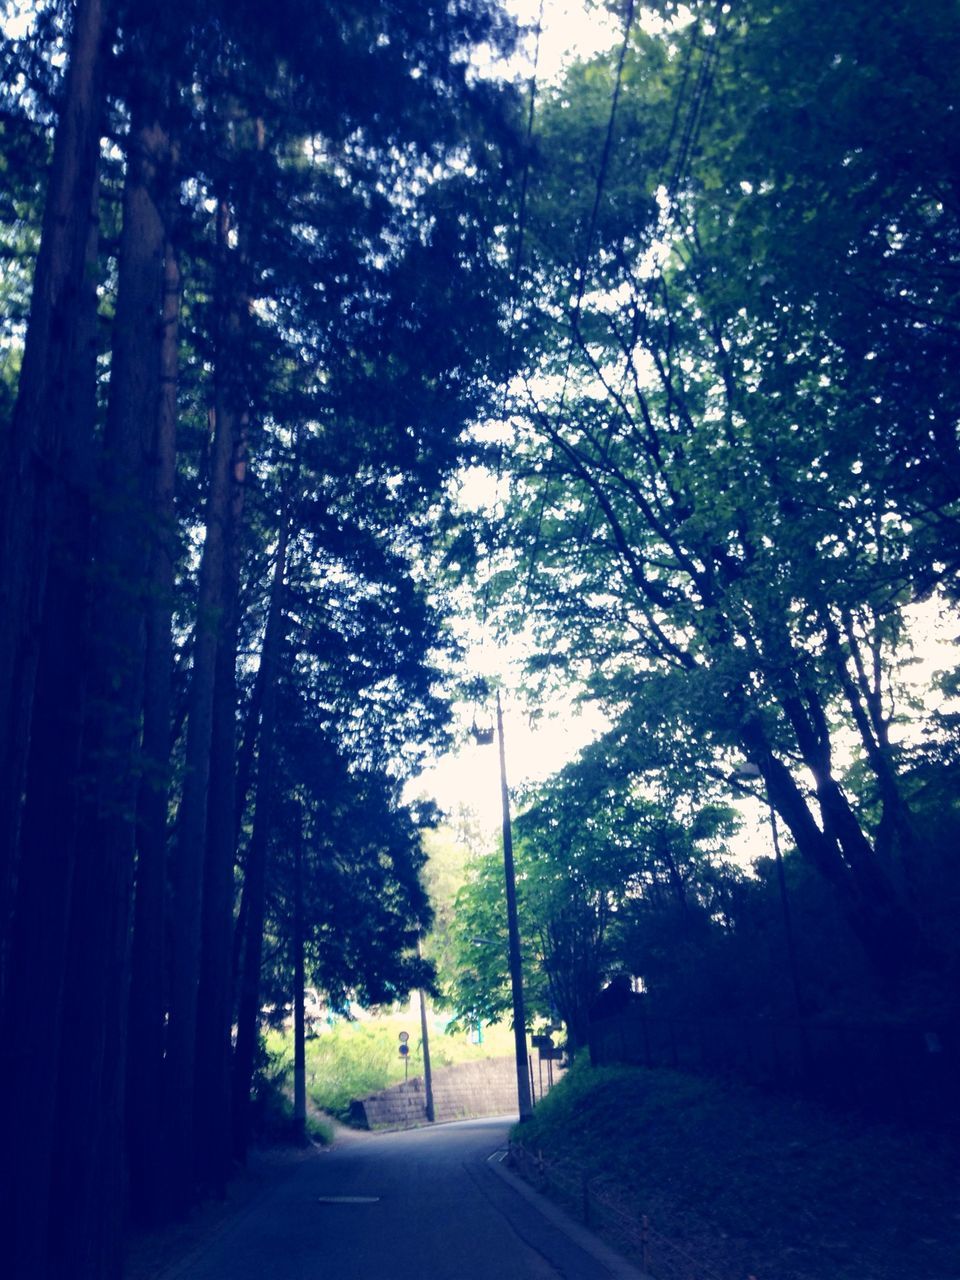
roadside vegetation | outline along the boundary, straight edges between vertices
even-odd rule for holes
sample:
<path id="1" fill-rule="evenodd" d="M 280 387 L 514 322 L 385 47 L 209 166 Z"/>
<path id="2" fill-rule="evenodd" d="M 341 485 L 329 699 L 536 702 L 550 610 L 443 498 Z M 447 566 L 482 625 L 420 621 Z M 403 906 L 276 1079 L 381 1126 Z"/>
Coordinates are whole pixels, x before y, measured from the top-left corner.
<path id="1" fill-rule="evenodd" d="M 647 1214 L 650 1228 L 649 1268 L 657 1280 L 684 1280 L 691 1273 L 683 1255 L 696 1260 L 698 1275 L 751 1276 L 766 1280 L 942 1280 L 960 1274 L 956 1196 L 957 1150 L 946 1138 L 930 1132 L 911 1133 L 826 1111 L 812 1103 L 675 1071 L 634 1068 L 592 1068 L 582 1060 L 536 1109 L 532 1120 L 513 1130 L 513 1139 L 548 1162 L 568 1162 L 586 1175 L 593 1190 L 623 1206 L 638 1223 Z"/>
<path id="2" fill-rule="evenodd" d="M 323 1028 L 306 1042 L 306 1068 L 309 1132 L 324 1142 L 323 1114 L 347 1121 L 351 1102 L 405 1080 L 404 1062 L 398 1051 L 400 1031 L 410 1034 L 407 1073 L 410 1078 L 423 1074 L 422 1043 L 419 1032 L 419 1012 L 414 1005 L 411 1009 L 395 1011 L 356 1021 L 340 1020 Z M 431 1020 L 429 1048 L 433 1070 L 468 1061 L 509 1055 L 513 1049 L 512 1032 L 505 1026 L 484 1027 L 482 1043 L 475 1043 L 467 1033 L 444 1034 L 445 1020 L 438 1017 Z M 264 1119 L 268 1120 L 278 1108 L 283 1116 L 290 1115 L 289 1100 L 293 1085 L 293 1035 L 289 1029 L 267 1031 L 264 1041 L 265 1061 L 260 1077 L 260 1095 L 273 1100 L 265 1104 Z M 266 1124 L 266 1132 L 269 1137 L 274 1126 Z"/>
<path id="3" fill-rule="evenodd" d="M 943 1109 L 953 1108 L 960 1027 L 960 671 L 955 644 L 960 628 L 960 6 L 946 0 L 815 5 L 808 0 L 595 0 L 615 21 L 610 47 L 549 81 L 503 0 L 344 0 L 157 5 L 138 0 L 12 0 L 0 9 L 0 1043 L 31 1050 L 0 1053 L 0 1203 L 9 1206 L 0 1271 L 37 1280 L 118 1280 L 125 1221 L 157 1227 L 224 1193 L 262 1112 L 284 1096 L 289 1045 L 263 1041 L 265 1023 L 313 987 L 330 1008 L 388 1009 L 427 988 L 464 1030 L 510 1011 L 501 860 L 463 816 L 405 800 L 408 784 L 453 742 L 456 704 L 488 743 L 494 693 L 538 718 L 558 695 L 593 706 L 608 729 L 514 804 L 518 893 L 530 1028 L 562 1025 L 571 1053 L 586 1044 L 600 991 L 619 975 L 656 1018 L 892 1028 L 942 1056 Z M 575 1077 L 537 1124 L 586 1090 L 559 1130 L 597 1152 L 678 1232 L 733 1242 L 758 1276 L 954 1276 L 941 1240 L 953 1209 L 904 1211 L 927 1175 L 899 1139 L 717 1086 L 631 1072 L 629 1090 Z M 352 1097 L 401 1077 L 396 1032 L 361 1027 L 324 1029 L 308 1050 L 313 1104 L 341 1115 Z M 480 625 L 509 685 L 494 690 L 465 659 Z M 752 822 L 767 854 L 745 869 L 735 843 Z M 885 1054 L 887 1104 L 913 1096 Z M 848 1097 L 865 1081 L 842 1059 Z M 458 1052 L 437 1036 L 437 1066 Z"/>

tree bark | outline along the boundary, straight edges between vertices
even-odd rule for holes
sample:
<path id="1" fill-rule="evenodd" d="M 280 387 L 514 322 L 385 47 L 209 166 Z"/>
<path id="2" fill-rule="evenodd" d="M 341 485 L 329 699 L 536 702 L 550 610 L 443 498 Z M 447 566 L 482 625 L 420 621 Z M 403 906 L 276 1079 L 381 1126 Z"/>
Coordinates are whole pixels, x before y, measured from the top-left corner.
<path id="1" fill-rule="evenodd" d="M 9 432 L 0 446 L 0 802 L 0 1002 L 4 998 L 6 938 L 16 878 L 16 851 L 40 637 L 40 621 L 48 568 L 53 490 L 62 474 L 64 432 L 69 430 L 78 347 L 83 347 L 85 296 L 88 291 L 88 215 L 96 191 L 101 125 L 105 102 L 104 73 L 111 33 L 113 7 L 110 0 L 79 0 L 76 9 L 63 100 L 57 128 L 17 399 Z"/>
<path id="2" fill-rule="evenodd" d="M 923 944 L 917 921 L 899 897 L 869 845 L 839 785 L 829 775 L 817 777 L 817 796 L 824 826 L 819 825 L 789 769 L 773 753 L 760 726 L 754 720 L 744 725 L 743 738 L 748 757 L 755 760 L 763 776 L 770 802 L 789 829 L 801 856 L 831 884 L 850 927 L 860 942 L 881 984 L 890 991 L 923 959 Z"/>
<path id="3" fill-rule="evenodd" d="M 261 665 L 257 673 L 247 708 L 243 731 L 237 760 L 235 806 L 235 821 L 236 843 L 239 849 L 244 817 L 247 809 L 253 773 L 256 744 L 258 739 L 263 700 L 265 679 L 265 670 Z"/>
<path id="4" fill-rule="evenodd" d="M 298 804 L 296 815 L 294 879 L 294 1001 L 294 1084 L 293 1139 L 297 1145 L 303 1146 L 307 1145 L 306 1120 L 305 1011 L 304 991 L 305 981 L 305 934 L 303 868 L 304 817 L 302 809 Z"/>
<path id="5" fill-rule="evenodd" d="M 30 1052 L 5 1055 L 0 1093 L 11 1113 L 4 1127 L 4 1175 L 0 1185 L 0 1201 L 11 1208 L 10 1275 L 47 1276 L 52 1184 L 56 1155 L 55 1100 L 60 1069 L 64 986 L 81 788 L 81 751 L 88 670 L 92 462 L 98 340 L 96 289 L 99 201 L 95 196 L 88 221 L 88 267 L 74 341 L 75 364 L 63 426 L 62 465 L 53 483 L 50 560 L 44 603 L 20 841 L 19 875 L 8 949 L 8 977 L 0 1046 L 30 1045 Z"/>
<path id="6" fill-rule="evenodd" d="M 142 750 L 144 767 L 138 800 L 137 867 L 133 937 L 126 1117 L 131 1215 L 138 1221 L 152 1224 L 163 1220 L 168 1210 L 155 1120 L 157 1103 L 163 1092 L 165 933 L 173 653 L 172 620 L 177 533 L 175 523 L 176 440 L 179 318 L 181 291 L 178 253 L 168 238 L 165 251 L 159 411 L 153 456 L 155 519 L 149 565 Z"/>
<path id="7" fill-rule="evenodd" d="M 213 737 L 216 664 L 223 615 L 232 487 L 232 466 L 238 429 L 237 392 L 230 382 L 240 320 L 235 298 L 235 284 L 230 280 L 229 211 L 222 201 L 218 211 L 219 272 L 217 285 L 220 311 L 217 341 L 217 385 L 214 415 L 214 432 L 204 548 L 200 568 L 187 731 L 185 769 L 173 865 L 173 943 L 165 1093 L 166 1128 L 170 1136 L 169 1185 L 175 1211 L 185 1213 L 194 1197 L 194 1117 L 198 987 L 200 971 L 202 904 L 208 792 Z"/>
<path id="8" fill-rule="evenodd" d="M 232 1009 L 232 933 L 236 848 L 235 805 L 236 783 L 236 667 L 239 620 L 240 537 L 243 515 L 247 436 L 242 418 L 237 436 L 232 469 L 233 483 L 221 633 L 218 646 L 214 700 L 214 720 L 207 816 L 207 842 L 202 903 L 200 976 L 198 993 L 195 1115 L 196 1176 L 201 1188 L 224 1197 L 232 1156 L 230 1136 L 230 1064 Z"/>
<path id="9" fill-rule="evenodd" d="M 158 104 L 145 77 L 131 103 L 108 408 L 104 436 L 94 558 L 96 610 L 91 627 L 91 675 L 83 761 L 86 784 L 81 808 L 68 959 L 58 1116 L 59 1147 L 54 1192 L 57 1203 L 54 1270 L 77 1280 L 119 1277 L 123 1197 L 123 1124 L 130 937 L 146 637 L 147 566 L 154 516 L 151 460 L 158 410 L 166 229 L 157 198 L 157 169 L 166 156 L 167 136 L 157 121 Z"/>
<path id="10" fill-rule="evenodd" d="M 285 514 L 275 567 L 261 661 L 266 666 L 253 830 L 247 855 L 244 888 L 246 918 L 239 989 L 236 1048 L 234 1053 L 232 1095 L 234 1155 L 245 1160 L 249 1139 L 249 1107 L 259 1029 L 259 1000 L 268 853 L 275 796 L 277 707 L 282 653 L 285 641 L 284 587 L 289 519 Z"/>

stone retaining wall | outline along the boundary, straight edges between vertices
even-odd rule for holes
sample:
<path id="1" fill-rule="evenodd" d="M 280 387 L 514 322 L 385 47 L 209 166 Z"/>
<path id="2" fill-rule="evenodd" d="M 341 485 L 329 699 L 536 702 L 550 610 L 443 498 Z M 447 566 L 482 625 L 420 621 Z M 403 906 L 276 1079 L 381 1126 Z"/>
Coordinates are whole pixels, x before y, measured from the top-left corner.
<path id="1" fill-rule="evenodd" d="M 517 1112 L 517 1082 L 515 1060 L 511 1057 L 480 1060 L 434 1070 L 432 1076 L 435 1117 L 438 1122 Z M 410 1127 L 425 1123 L 425 1095 L 423 1077 L 417 1077 L 366 1098 L 351 1101 L 350 1122 L 363 1128 Z M 554 1063 L 554 1081 L 560 1077 L 559 1064 Z"/>

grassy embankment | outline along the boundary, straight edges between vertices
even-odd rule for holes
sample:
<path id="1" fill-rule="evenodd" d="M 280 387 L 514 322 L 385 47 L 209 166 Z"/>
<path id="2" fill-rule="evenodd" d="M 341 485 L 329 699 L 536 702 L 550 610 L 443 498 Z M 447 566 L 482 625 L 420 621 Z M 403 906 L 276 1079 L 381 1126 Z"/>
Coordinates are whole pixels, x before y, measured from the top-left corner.
<path id="1" fill-rule="evenodd" d="M 321 1141 L 329 1140 L 330 1126 L 324 1124 L 324 1114 L 345 1120 L 351 1099 L 364 1097 L 405 1079 L 404 1063 L 398 1052 L 400 1031 L 408 1032 L 410 1051 L 407 1068 L 410 1079 L 423 1073 L 418 1009 L 385 1014 L 356 1021 L 339 1020 L 331 1026 L 320 1024 L 317 1035 L 305 1042 L 308 1109 L 308 1127 L 312 1136 Z M 275 1114 L 265 1117 L 266 1129 L 282 1129 L 289 1120 L 293 1083 L 293 1040 L 291 1031 L 268 1031 L 265 1038 L 268 1060 L 264 1073 L 268 1086 L 264 1091 L 264 1105 Z M 500 1026 L 485 1028 L 483 1044 L 473 1044 L 466 1035 L 445 1035 L 441 1019 L 432 1018 L 430 1028 L 430 1055 L 433 1069 L 466 1061 L 509 1055 L 513 1050 L 512 1032 Z"/>
<path id="2" fill-rule="evenodd" d="M 958 1152 L 948 1141 L 929 1133 L 907 1133 L 828 1112 L 812 1104 L 671 1071 L 622 1068 L 593 1069 L 580 1062 L 513 1137 L 548 1160 L 567 1160 L 586 1170 L 592 1186 L 624 1203 L 638 1220 L 646 1213 L 653 1233 L 649 1269 L 660 1280 L 689 1276 L 689 1266 L 656 1236 L 664 1236 L 699 1261 L 698 1275 L 728 1280 L 950 1280 L 960 1277 L 960 1204 L 957 1197 Z"/>

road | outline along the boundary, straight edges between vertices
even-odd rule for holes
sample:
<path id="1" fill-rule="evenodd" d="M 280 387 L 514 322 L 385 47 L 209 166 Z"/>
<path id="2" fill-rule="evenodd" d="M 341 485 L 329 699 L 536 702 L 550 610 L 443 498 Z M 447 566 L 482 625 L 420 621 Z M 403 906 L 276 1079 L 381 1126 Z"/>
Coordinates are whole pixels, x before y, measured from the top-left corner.
<path id="1" fill-rule="evenodd" d="M 505 1146 L 509 1119 L 464 1122 L 392 1134 L 357 1135 L 305 1162 L 188 1259 L 165 1273 L 165 1280 L 438 1280 L 608 1280 L 637 1274 L 597 1248 L 573 1225 L 531 1203 L 490 1166 Z"/>

